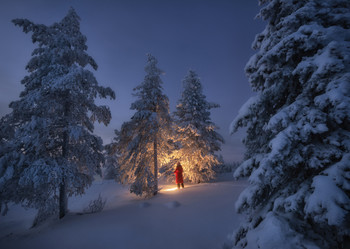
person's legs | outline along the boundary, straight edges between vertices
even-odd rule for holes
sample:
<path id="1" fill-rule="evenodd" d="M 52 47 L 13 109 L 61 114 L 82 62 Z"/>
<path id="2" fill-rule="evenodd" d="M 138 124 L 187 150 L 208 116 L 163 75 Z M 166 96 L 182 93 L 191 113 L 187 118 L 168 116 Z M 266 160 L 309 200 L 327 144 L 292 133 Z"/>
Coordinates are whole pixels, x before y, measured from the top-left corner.
<path id="1" fill-rule="evenodd" d="M 184 183 L 181 183 L 182 188 L 184 188 Z"/>
<path id="2" fill-rule="evenodd" d="M 177 188 L 180 189 L 180 183 L 177 183 Z"/>

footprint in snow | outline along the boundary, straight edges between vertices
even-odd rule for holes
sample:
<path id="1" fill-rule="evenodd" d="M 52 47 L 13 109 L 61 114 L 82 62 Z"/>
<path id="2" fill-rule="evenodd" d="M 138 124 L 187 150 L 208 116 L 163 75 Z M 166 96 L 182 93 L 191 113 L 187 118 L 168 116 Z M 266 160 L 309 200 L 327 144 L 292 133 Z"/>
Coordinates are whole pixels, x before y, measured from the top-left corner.
<path id="1" fill-rule="evenodd" d="M 143 202 L 139 204 L 139 208 L 146 208 L 150 206 L 151 204 L 147 202 Z"/>
<path id="2" fill-rule="evenodd" d="M 172 208 L 176 208 L 180 206 L 181 204 L 179 202 L 175 201 L 170 201 L 172 202 L 168 202 L 164 204 L 165 206 L 171 209 Z"/>

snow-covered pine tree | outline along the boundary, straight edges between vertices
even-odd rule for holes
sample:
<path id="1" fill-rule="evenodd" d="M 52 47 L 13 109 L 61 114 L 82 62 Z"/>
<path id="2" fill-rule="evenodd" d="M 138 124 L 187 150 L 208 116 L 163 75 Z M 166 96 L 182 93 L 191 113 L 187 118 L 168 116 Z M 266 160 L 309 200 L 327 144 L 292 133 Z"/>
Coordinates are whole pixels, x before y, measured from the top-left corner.
<path id="1" fill-rule="evenodd" d="M 246 159 L 234 173 L 234 177 L 249 176 L 250 185 L 241 194 L 236 204 L 237 211 L 248 214 L 248 219 L 235 234 L 235 242 L 237 247 L 270 249 L 275 248 L 342 248 L 343 239 L 350 234 L 350 60 L 350 1 L 346 0 L 265 0 L 260 3 L 265 4 L 260 11 L 260 17 L 268 22 L 264 31 L 256 37 L 252 47 L 259 51 L 251 58 L 246 67 L 246 72 L 256 96 L 247 101 L 232 124 L 232 133 L 240 127 L 247 127 L 247 135 L 244 141 L 247 149 Z"/>
<path id="2" fill-rule="evenodd" d="M 9 202 L 20 203 L 24 205 L 37 208 L 39 213 L 58 213 L 57 205 L 59 201 L 59 216 L 63 217 L 67 210 L 67 196 L 74 194 L 82 194 L 87 186 L 91 184 L 94 174 L 100 173 L 100 166 L 104 161 L 102 141 L 98 136 L 93 135 L 94 121 L 103 122 L 106 126 L 111 118 L 110 109 L 105 106 L 97 106 L 94 102 L 96 97 L 104 98 L 108 97 L 115 98 L 114 92 L 110 88 L 100 87 L 92 72 L 84 68 L 88 65 L 97 70 L 97 63 L 87 54 L 86 37 L 80 33 L 80 19 L 72 7 L 68 13 L 61 21 L 50 26 L 34 23 L 26 19 L 13 19 L 14 24 L 23 28 L 24 33 L 32 33 L 32 42 L 39 45 L 33 52 L 30 60 L 26 68 L 30 74 L 21 81 L 25 88 L 20 95 L 20 99 L 11 103 L 12 112 L 1 120 L 1 133 L 7 130 L 13 131 L 13 136 L 7 136 L 0 146 L 7 151 L 0 154 L 0 199 L 2 206 Z"/>
<path id="3" fill-rule="evenodd" d="M 130 191 L 138 195 L 153 195 L 157 194 L 158 188 L 158 176 L 159 172 L 158 167 L 163 166 L 169 157 L 170 147 L 169 141 L 171 129 L 171 118 L 169 112 L 169 104 L 168 97 L 162 91 L 162 81 L 160 77 L 162 72 L 157 66 L 157 59 L 149 53 L 145 69 L 146 75 L 143 82 L 134 89 L 134 94 L 138 99 L 131 105 L 131 109 L 136 111 L 130 121 L 123 123 L 120 131 L 116 131 L 117 137 L 114 139 L 117 144 L 117 153 L 121 180 L 124 183 L 132 183 Z"/>
<path id="4" fill-rule="evenodd" d="M 180 143 L 180 148 L 174 151 L 174 156 L 180 160 L 184 170 L 184 178 L 196 183 L 208 180 L 214 178 L 215 174 L 213 167 L 220 163 L 218 156 L 214 153 L 220 150 L 221 145 L 224 141 L 221 135 L 215 131 L 216 125 L 211 121 L 210 114 L 210 109 L 220 107 L 216 104 L 207 102 L 206 97 L 203 93 L 201 82 L 195 71 L 190 70 L 183 81 L 183 90 L 181 98 L 178 102 L 174 114 L 174 118 L 176 125 L 176 130 L 177 138 Z"/>

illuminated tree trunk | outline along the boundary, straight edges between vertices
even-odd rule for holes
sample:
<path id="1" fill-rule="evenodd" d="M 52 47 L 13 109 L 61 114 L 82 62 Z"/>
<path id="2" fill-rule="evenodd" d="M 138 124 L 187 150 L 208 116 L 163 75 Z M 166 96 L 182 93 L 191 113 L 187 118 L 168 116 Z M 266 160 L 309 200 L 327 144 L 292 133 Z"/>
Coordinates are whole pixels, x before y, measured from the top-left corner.
<path id="1" fill-rule="evenodd" d="M 154 191 L 154 195 L 156 195 L 158 190 L 158 180 L 157 178 L 158 174 L 158 170 L 157 153 L 157 135 L 155 135 L 154 140 L 154 178 L 155 184 L 154 189 L 155 187 Z"/>

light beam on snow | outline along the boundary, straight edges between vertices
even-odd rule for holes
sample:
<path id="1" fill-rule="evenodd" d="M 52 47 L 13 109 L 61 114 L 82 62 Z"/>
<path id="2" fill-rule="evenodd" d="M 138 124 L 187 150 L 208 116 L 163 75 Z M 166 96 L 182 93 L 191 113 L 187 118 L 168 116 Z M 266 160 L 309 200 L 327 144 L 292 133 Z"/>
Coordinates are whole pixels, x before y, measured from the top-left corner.
<path id="1" fill-rule="evenodd" d="M 169 192 L 170 191 L 174 191 L 178 189 L 176 186 L 175 188 L 165 189 L 162 191 Z"/>

